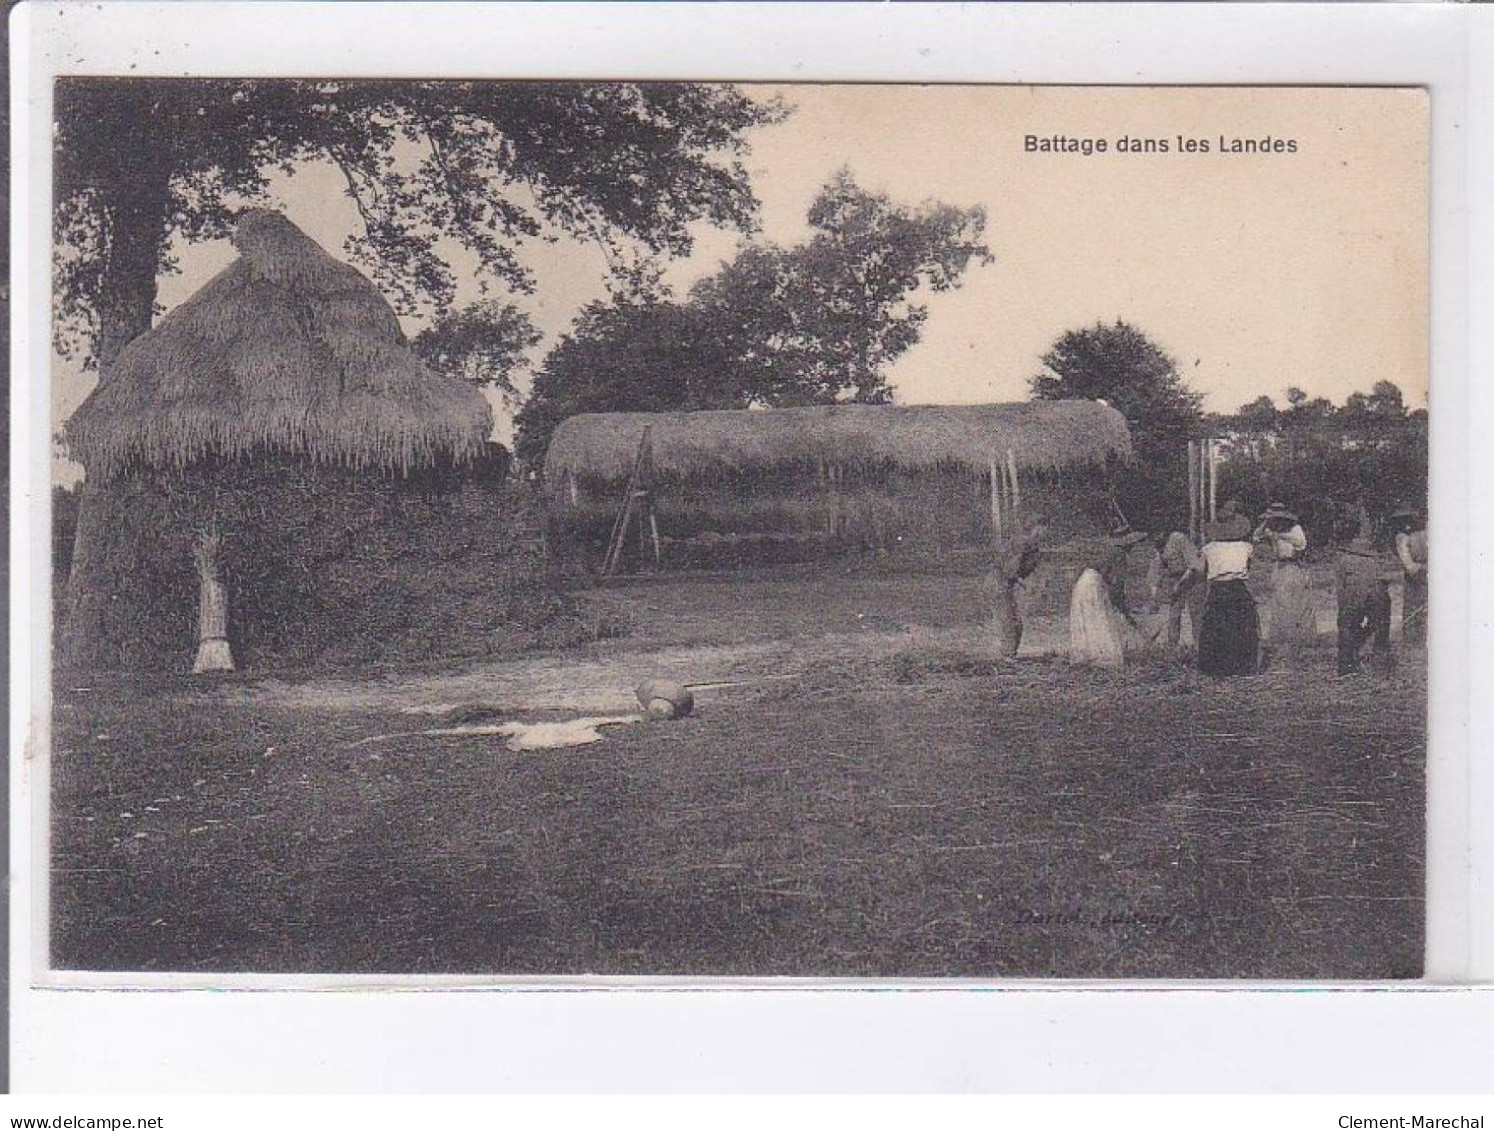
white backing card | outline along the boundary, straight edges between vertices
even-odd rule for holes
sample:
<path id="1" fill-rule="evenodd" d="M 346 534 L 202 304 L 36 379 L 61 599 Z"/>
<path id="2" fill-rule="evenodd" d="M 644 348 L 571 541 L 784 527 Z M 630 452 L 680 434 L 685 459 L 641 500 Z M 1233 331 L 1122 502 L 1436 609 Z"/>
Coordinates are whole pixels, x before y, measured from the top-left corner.
<path id="1" fill-rule="evenodd" d="M 1489 508 L 1473 468 L 1494 411 L 1488 381 L 1494 348 L 1476 313 L 1494 306 L 1488 211 L 1494 24 L 1485 10 L 1427 5 L 1132 6 L 103 4 L 21 6 L 13 17 L 12 731 L 12 1073 L 17 1091 L 771 1090 L 1458 1090 L 1485 1081 L 1494 1053 L 1491 993 L 1462 987 L 1494 975 L 1494 904 L 1487 875 L 1494 816 L 1487 681 L 1492 599 L 1469 584 L 1489 562 Z M 354 75 L 1121 84 L 1425 85 L 1432 97 L 1432 496 L 1438 513 L 1469 516 L 1438 531 L 1430 703 L 1427 982 L 1397 987 L 1025 984 L 863 986 L 622 984 L 560 990 L 444 979 L 419 989 L 285 992 L 286 979 L 243 979 L 244 992 L 206 992 L 184 978 L 136 992 L 108 991 L 109 974 L 84 979 L 97 989 L 35 989 L 46 913 L 38 836 L 44 834 L 48 727 L 49 268 L 50 82 L 56 74 Z"/>

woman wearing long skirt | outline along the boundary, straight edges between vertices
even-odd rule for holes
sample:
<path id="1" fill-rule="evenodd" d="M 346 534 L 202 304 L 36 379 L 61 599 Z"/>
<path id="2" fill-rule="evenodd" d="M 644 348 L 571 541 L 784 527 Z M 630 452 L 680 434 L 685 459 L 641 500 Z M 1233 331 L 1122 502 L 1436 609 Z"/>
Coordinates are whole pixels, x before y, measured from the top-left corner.
<path id="1" fill-rule="evenodd" d="M 1246 584 L 1251 553 L 1251 526 L 1245 516 L 1235 516 L 1212 525 L 1209 534 L 1210 539 L 1201 550 L 1200 572 L 1209 585 L 1198 652 L 1198 670 L 1213 677 L 1253 674 L 1259 670 L 1260 636 L 1258 610 Z"/>
<path id="2" fill-rule="evenodd" d="M 1072 591 L 1070 610 L 1070 660 L 1074 663 L 1090 664 L 1117 669 L 1123 667 L 1126 652 L 1141 646 L 1140 634 L 1125 614 L 1124 583 L 1130 551 L 1146 539 L 1145 534 L 1122 527 L 1113 532 L 1110 538 L 1110 551 L 1099 568 L 1089 567 L 1081 572 Z"/>
<path id="3" fill-rule="evenodd" d="M 1295 515 L 1281 504 L 1273 502 L 1261 517 L 1253 539 L 1268 545 L 1273 557 L 1272 590 L 1268 608 L 1269 638 L 1273 647 L 1311 642 L 1316 636 L 1316 618 L 1306 574 L 1299 560 L 1307 546 L 1307 538 Z"/>

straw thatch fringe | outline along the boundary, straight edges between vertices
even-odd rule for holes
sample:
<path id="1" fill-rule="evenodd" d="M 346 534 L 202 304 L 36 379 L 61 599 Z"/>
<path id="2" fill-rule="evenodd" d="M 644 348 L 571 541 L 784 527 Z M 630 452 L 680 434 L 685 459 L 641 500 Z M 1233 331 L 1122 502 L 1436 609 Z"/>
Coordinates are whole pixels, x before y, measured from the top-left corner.
<path id="1" fill-rule="evenodd" d="M 122 352 L 111 372 L 67 423 L 69 445 L 91 474 L 110 478 L 132 465 L 180 468 L 210 456 L 233 458 L 266 448 L 348 467 L 404 472 L 444 460 L 463 463 L 481 454 L 492 427 L 491 409 L 475 386 L 433 374 L 409 349 L 395 314 L 375 287 L 355 269 L 337 261 L 280 214 L 256 209 L 243 215 L 233 238 L 241 257 Z"/>
<path id="2" fill-rule="evenodd" d="M 919 406 L 843 405 L 756 410 L 585 414 L 566 419 L 554 433 L 545 460 L 545 479 L 558 490 L 564 475 L 604 480 L 622 479 L 629 473 L 645 427 L 650 427 L 654 469 L 662 475 L 679 478 L 748 472 L 789 465 L 893 466 L 910 470 L 960 466 L 979 474 L 995 459 L 1005 461 L 1008 451 L 1020 470 L 1039 473 L 1097 466 L 1131 457 L 1131 434 L 1121 413 L 1098 402 L 1071 400 L 1007 404 Z"/>

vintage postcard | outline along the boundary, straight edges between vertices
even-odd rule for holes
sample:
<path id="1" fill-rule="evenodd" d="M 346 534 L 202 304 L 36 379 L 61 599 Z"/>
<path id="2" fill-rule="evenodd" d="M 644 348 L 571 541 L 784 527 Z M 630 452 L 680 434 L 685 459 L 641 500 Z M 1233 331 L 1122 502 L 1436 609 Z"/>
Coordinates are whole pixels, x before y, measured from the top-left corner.
<path id="1" fill-rule="evenodd" d="M 53 86 L 53 702 L 47 842 L 50 970 L 139 974 L 899 979 L 1416 979 L 1423 974 L 1428 571 L 1429 99 L 1422 89 L 67 77 Z"/>

